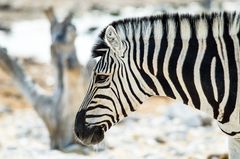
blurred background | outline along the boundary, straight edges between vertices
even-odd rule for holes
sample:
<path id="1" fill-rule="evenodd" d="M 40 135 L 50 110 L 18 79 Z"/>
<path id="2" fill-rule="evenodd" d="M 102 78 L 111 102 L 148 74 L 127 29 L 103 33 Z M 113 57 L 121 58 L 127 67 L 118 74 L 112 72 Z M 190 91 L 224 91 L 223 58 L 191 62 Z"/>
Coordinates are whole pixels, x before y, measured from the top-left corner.
<path id="1" fill-rule="evenodd" d="M 214 158 L 215 154 L 223 154 L 227 152 L 227 143 L 226 136 L 218 129 L 217 124 L 206 115 L 166 98 L 153 98 L 146 103 L 137 111 L 107 132 L 104 142 L 94 147 L 87 147 L 75 144 L 75 140 L 72 133 L 75 114 L 80 105 L 90 77 L 90 73 L 94 63 L 90 58 L 92 45 L 102 28 L 114 20 L 130 17 L 144 16 L 171 12 L 188 13 L 194 14 L 202 12 L 219 11 L 238 11 L 240 7 L 240 0 L 152 0 L 74 0 L 43 0 L 39 1 L 27 0 L 0 0 L 0 132 L 0 158 L 9 159 L 36 159 L 40 158 L 59 159 L 166 159 L 195 159 Z"/>

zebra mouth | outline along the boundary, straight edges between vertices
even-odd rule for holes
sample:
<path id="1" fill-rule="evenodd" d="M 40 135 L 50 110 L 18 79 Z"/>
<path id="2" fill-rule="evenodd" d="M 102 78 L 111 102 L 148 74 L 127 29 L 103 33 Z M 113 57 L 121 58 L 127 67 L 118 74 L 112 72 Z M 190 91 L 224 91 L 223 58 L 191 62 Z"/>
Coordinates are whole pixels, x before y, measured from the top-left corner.
<path id="1" fill-rule="evenodd" d="M 91 128 L 86 131 L 85 129 L 85 133 L 82 135 L 76 133 L 76 130 L 75 133 L 80 142 L 85 145 L 94 145 L 100 143 L 104 138 L 104 132 L 101 128 L 97 127 L 93 128 Z"/>
<path id="2" fill-rule="evenodd" d="M 104 138 L 104 131 L 102 127 L 101 126 L 87 127 L 85 124 L 85 112 L 83 111 L 81 111 L 77 113 L 75 124 L 74 131 L 77 138 L 77 141 L 80 141 L 82 144 L 87 145 L 94 145 L 100 143 Z"/>

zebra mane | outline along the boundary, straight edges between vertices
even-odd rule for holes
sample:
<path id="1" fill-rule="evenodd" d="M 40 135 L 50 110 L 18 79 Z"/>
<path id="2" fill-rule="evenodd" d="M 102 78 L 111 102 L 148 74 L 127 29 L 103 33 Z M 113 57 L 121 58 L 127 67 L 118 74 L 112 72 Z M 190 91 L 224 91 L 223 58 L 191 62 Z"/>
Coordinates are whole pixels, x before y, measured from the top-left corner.
<path id="1" fill-rule="evenodd" d="M 109 47 L 106 43 L 104 39 L 106 30 L 109 25 L 113 26 L 120 37 L 122 41 L 133 38 L 133 36 L 142 36 L 143 38 L 148 37 L 160 38 L 164 35 L 169 37 L 167 38 L 171 40 L 171 36 L 176 34 L 177 35 L 172 38 L 190 39 L 193 34 L 199 39 L 206 39 L 209 34 L 213 34 L 214 37 L 221 37 L 225 34 L 235 35 L 239 34 L 240 24 L 240 14 L 235 12 L 221 12 L 217 13 L 205 13 L 193 15 L 187 14 L 177 14 L 179 13 L 171 14 L 164 14 L 146 17 L 136 18 L 129 18 L 121 20 L 115 21 L 110 24 L 105 28 L 102 31 L 99 35 L 96 43 L 92 51 L 92 58 L 103 56 Z M 176 33 L 179 32 L 180 34 Z"/>

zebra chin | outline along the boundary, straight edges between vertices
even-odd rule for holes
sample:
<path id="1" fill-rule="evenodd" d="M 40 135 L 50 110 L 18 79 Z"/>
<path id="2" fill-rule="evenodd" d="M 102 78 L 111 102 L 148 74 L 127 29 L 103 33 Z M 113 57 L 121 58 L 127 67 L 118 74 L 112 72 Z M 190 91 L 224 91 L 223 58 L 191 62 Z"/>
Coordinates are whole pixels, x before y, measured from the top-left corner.
<path id="1" fill-rule="evenodd" d="M 94 145 L 100 143 L 104 138 L 104 132 L 103 127 L 99 126 L 92 126 L 90 127 L 86 126 L 85 121 L 85 113 L 87 113 L 83 110 L 81 110 L 81 111 L 77 113 L 75 123 L 74 131 L 76 136 L 78 140 L 76 141 L 80 141 L 82 144 L 87 145 Z"/>

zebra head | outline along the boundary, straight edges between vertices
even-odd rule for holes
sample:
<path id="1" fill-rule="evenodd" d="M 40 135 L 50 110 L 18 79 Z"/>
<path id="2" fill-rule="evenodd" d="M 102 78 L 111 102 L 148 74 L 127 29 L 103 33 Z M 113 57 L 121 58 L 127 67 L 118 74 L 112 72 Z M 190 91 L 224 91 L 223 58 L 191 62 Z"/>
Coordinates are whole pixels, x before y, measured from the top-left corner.
<path id="1" fill-rule="evenodd" d="M 131 112 L 136 110 L 136 109 L 142 102 L 145 96 L 140 96 L 143 94 L 138 94 L 138 85 L 141 85 L 134 74 L 134 70 L 129 69 L 131 63 L 130 63 L 128 54 L 130 50 L 129 49 L 129 44 L 126 40 L 122 40 L 120 35 L 118 31 L 110 24 L 101 34 L 102 38 L 93 49 L 93 57 L 100 56 L 100 59 L 97 63 L 93 71 L 91 81 L 85 98 L 76 117 L 75 124 L 75 133 L 82 143 L 87 145 L 92 144 L 96 144 L 100 142 L 104 137 L 104 133 L 112 126 L 117 123 Z"/>

